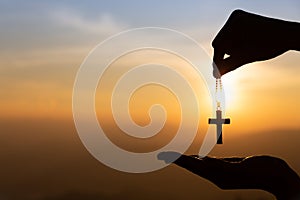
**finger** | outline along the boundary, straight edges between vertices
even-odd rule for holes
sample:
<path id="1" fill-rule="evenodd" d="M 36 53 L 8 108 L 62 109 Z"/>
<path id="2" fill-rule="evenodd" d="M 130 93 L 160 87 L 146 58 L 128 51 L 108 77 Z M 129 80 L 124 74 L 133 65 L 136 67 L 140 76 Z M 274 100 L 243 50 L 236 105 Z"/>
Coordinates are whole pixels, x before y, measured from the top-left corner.
<path id="1" fill-rule="evenodd" d="M 225 158 L 218 158 L 227 162 L 232 162 L 233 163 L 237 162 L 241 162 L 245 160 L 247 158 L 245 157 L 229 157 Z"/>
<path id="2" fill-rule="evenodd" d="M 251 61 L 246 61 L 248 60 L 243 57 L 245 56 L 236 55 L 223 59 L 222 61 L 218 62 L 217 67 L 221 76 L 238 68 L 244 65 L 245 64 L 249 63 Z"/>
<path id="3" fill-rule="evenodd" d="M 220 158 L 211 158 L 207 157 L 202 159 L 198 159 L 194 158 L 190 159 L 184 157 L 180 157 L 175 163 L 180 165 L 180 166 L 185 168 L 197 175 L 202 177 L 210 181 L 220 188 L 223 189 L 246 189 L 248 188 L 253 189 L 251 184 L 252 180 L 251 181 L 252 176 L 248 177 L 247 171 L 241 164 L 241 162 L 228 162 L 226 158 L 218 159 Z M 254 177 L 255 181 L 258 178 Z"/>
<path id="4" fill-rule="evenodd" d="M 191 156 L 182 155 L 181 157 L 174 162 L 177 165 L 184 168 L 193 173 L 197 175 L 210 181 L 219 187 L 223 189 L 236 189 L 240 187 L 241 181 L 243 181 L 243 176 L 242 170 L 239 163 L 234 163 L 225 161 L 221 159 L 208 157 L 202 158 L 198 158 Z"/>
<path id="5" fill-rule="evenodd" d="M 216 64 L 219 62 L 221 62 L 223 60 L 225 53 L 226 52 L 219 47 L 215 47 L 214 49 L 213 60 Z"/>
<path id="6" fill-rule="evenodd" d="M 194 156 L 189 156 L 183 155 L 173 163 L 188 170 L 200 176 L 212 181 L 212 177 L 216 177 L 214 176 L 220 173 L 221 174 L 226 174 L 224 170 L 226 170 L 226 168 L 224 168 L 224 161 L 216 158 L 207 157 L 201 158 Z"/>
<path id="7" fill-rule="evenodd" d="M 202 176 L 205 175 L 200 173 L 204 173 L 205 169 L 205 162 L 204 164 L 203 159 L 200 159 L 194 156 L 192 156 L 182 155 L 181 157 L 177 159 L 174 163 L 175 164 L 186 169 L 188 169 L 187 170 L 199 175 L 200 176 Z"/>
<path id="8" fill-rule="evenodd" d="M 225 52 L 224 52 L 218 48 L 216 48 L 214 49 L 213 62 L 212 64 L 213 68 L 213 76 L 216 78 L 220 78 L 221 76 L 220 69 L 223 69 L 218 67 L 220 66 L 221 67 L 220 63 L 222 63 L 224 55 L 225 55 Z"/>
<path id="9" fill-rule="evenodd" d="M 213 76 L 217 79 L 221 78 L 221 76 L 222 76 L 216 63 L 214 62 L 212 63 L 213 69 Z"/>
<path id="10" fill-rule="evenodd" d="M 173 162 L 178 159 L 181 155 L 180 153 L 176 152 L 169 151 L 167 152 L 161 152 L 157 155 L 157 159 L 159 160 L 163 160 L 166 164 L 169 164 Z"/>

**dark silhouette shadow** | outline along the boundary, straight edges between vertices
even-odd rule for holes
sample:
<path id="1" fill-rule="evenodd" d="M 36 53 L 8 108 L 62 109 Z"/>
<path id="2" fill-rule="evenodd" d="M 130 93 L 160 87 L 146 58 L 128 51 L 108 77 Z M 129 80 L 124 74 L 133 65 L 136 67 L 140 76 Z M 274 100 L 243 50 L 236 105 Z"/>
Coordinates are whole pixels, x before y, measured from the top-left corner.
<path id="1" fill-rule="evenodd" d="M 214 50 L 214 76 L 217 78 L 243 65 L 257 61 L 267 60 L 278 56 L 289 50 L 300 50 L 300 24 L 296 22 L 292 22 L 275 19 L 262 16 L 250 13 L 240 10 L 234 10 L 225 24 L 214 39 L 212 43 Z M 230 57 L 223 58 L 226 53 Z"/>
<path id="2" fill-rule="evenodd" d="M 173 162 L 177 165 L 184 168 L 193 173 L 212 182 L 220 188 L 225 190 L 230 189 L 259 189 L 267 191 L 273 194 L 279 200 L 300 200 L 300 179 L 296 172 L 293 171 L 284 160 L 275 157 L 267 156 L 236 157 L 224 158 L 218 158 L 208 157 L 200 158 L 196 155 L 182 155 L 176 152 L 162 152 L 157 155 L 159 160 L 163 160 L 167 163 Z"/>

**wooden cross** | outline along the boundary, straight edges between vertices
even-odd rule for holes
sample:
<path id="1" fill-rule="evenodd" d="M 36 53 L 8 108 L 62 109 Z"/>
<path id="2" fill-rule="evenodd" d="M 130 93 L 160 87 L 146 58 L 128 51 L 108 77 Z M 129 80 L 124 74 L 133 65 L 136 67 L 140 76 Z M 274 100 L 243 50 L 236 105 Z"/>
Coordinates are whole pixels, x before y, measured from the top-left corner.
<path id="1" fill-rule="evenodd" d="M 210 124 L 216 124 L 217 126 L 217 144 L 223 144 L 222 137 L 222 125 L 225 124 L 230 124 L 230 119 L 228 118 L 223 119 L 222 116 L 222 111 L 220 110 L 216 110 L 216 118 L 209 118 L 208 124 L 209 123 Z"/>

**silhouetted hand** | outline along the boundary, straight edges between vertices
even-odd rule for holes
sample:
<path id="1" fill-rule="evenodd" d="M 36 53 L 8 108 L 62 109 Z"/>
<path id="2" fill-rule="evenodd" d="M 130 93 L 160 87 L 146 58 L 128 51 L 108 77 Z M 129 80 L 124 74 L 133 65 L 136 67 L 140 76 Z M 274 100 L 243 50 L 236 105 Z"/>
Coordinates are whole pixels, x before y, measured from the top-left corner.
<path id="1" fill-rule="evenodd" d="M 300 200 L 300 177 L 288 166 L 286 162 L 278 158 L 267 156 L 238 157 L 226 158 L 216 158 L 208 157 L 200 158 L 197 156 L 193 156 L 182 155 L 176 152 L 163 152 L 158 155 L 158 159 L 169 163 L 173 162 L 177 165 L 186 169 L 197 175 L 210 181 L 222 189 L 261 189 L 269 192 L 275 195 L 278 200 Z"/>
<path id="2" fill-rule="evenodd" d="M 224 74 L 233 70 L 245 64 L 257 61 L 261 61 L 270 59 L 282 54 L 289 50 L 300 50 L 300 24 L 295 22 L 291 22 L 265 17 L 240 10 L 235 10 L 231 15 L 223 27 L 212 42 L 212 45 L 214 49 L 214 76 L 217 78 Z M 225 54 L 229 55 L 230 57 L 223 59 Z M 220 70 L 219 71 L 215 69 L 216 67 Z"/>

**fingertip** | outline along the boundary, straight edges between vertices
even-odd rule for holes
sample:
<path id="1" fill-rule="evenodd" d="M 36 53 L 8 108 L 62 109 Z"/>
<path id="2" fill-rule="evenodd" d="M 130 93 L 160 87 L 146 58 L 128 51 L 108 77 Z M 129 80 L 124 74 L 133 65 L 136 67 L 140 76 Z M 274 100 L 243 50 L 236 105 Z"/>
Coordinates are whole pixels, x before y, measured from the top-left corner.
<path id="1" fill-rule="evenodd" d="M 221 78 L 221 74 L 219 70 L 219 69 L 215 63 L 215 62 L 212 63 L 213 69 L 213 74 L 214 78 L 218 79 Z"/>
<path id="2" fill-rule="evenodd" d="M 216 78 L 220 78 L 222 74 L 220 72 L 221 67 L 220 69 L 221 66 L 222 68 L 221 63 L 223 62 L 223 58 L 225 54 L 224 52 L 219 49 L 221 48 L 214 48 L 213 63 L 212 61 L 213 71 L 213 76 Z"/>
<path id="3" fill-rule="evenodd" d="M 214 78 L 219 79 L 221 78 L 221 74 L 220 74 L 219 70 L 214 69 L 213 72 L 213 74 Z"/>
<path id="4" fill-rule="evenodd" d="M 221 77 L 229 72 L 233 71 L 238 68 L 248 63 L 242 57 L 240 58 L 236 56 L 231 56 L 224 59 L 216 65 L 214 67 L 213 76 L 216 78 L 221 78 Z"/>
<path id="5" fill-rule="evenodd" d="M 167 164 L 173 163 L 175 161 L 180 157 L 181 157 L 182 154 L 181 154 L 177 152 L 168 151 L 166 152 L 161 152 L 157 155 L 157 159 L 160 160 L 164 161 Z"/>

